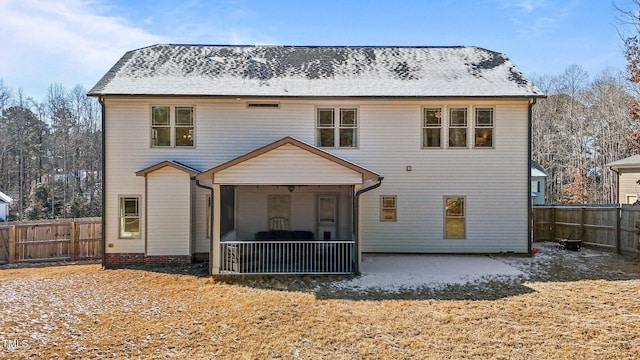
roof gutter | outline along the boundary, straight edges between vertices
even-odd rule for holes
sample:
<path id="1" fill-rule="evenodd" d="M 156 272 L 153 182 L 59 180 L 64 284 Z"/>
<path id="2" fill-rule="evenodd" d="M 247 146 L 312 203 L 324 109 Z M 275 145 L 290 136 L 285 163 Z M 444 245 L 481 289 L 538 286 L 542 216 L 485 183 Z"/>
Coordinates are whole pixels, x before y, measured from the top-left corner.
<path id="1" fill-rule="evenodd" d="M 286 100 L 312 100 L 316 99 L 331 100 L 347 99 L 352 100 L 378 100 L 382 99 L 405 100 L 421 101 L 426 99 L 433 100 L 451 100 L 449 99 L 482 100 L 498 99 L 505 100 L 526 100 L 534 98 L 544 98 L 547 96 L 526 94 L 520 95 L 424 95 L 420 96 L 414 95 L 318 95 L 285 95 L 231 94 L 177 94 L 129 93 L 108 93 L 95 92 L 87 94 L 89 96 L 102 97 L 107 96 L 117 98 L 117 97 L 132 98 L 158 97 L 165 98 L 171 97 L 184 98 L 232 99 L 238 101 L 245 101 L 271 99 L 276 98 Z"/>
<path id="2" fill-rule="evenodd" d="M 532 109 L 535 104 L 537 100 L 536 98 L 531 98 L 529 103 L 528 110 L 528 150 L 527 148 L 528 156 L 528 165 L 526 170 L 528 179 L 526 187 L 528 216 L 528 233 L 527 250 L 529 254 L 532 254 L 532 245 L 534 233 L 533 224 L 533 213 L 531 191 L 531 175 L 532 147 L 532 117 L 533 119 Z"/>
<path id="3" fill-rule="evenodd" d="M 384 177 L 380 176 L 379 175 L 377 183 L 365 188 L 358 190 L 355 194 L 353 206 L 353 219 L 355 242 L 355 252 L 357 256 L 356 269 L 356 273 L 359 274 L 361 269 L 360 268 L 360 260 L 361 256 L 360 252 L 359 215 L 359 200 L 361 195 L 365 193 L 375 189 L 381 186 Z"/>
<path id="4" fill-rule="evenodd" d="M 213 274 L 212 273 L 213 267 L 213 257 L 214 249 L 212 248 L 213 242 L 212 240 L 213 236 L 213 216 L 217 216 L 213 212 L 213 208 L 210 213 L 211 219 L 209 219 L 210 228 L 209 230 L 212 235 L 210 239 L 209 264 L 209 275 Z M 211 201 L 214 201 L 213 196 L 214 198 L 214 189 L 208 186 L 202 185 L 200 181 L 195 176 L 191 178 L 195 180 L 196 186 L 210 191 L 211 197 Z"/>
<path id="5" fill-rule="evenodd" d="M 105 218 L 106 214 L 105 210 L 106 204 L 106 159 L 105 122 L 106 115 L 104 97 L 100 96 L 98 99 L 101 106 L 101 134 L 102 142 L 101 146 L 102 154 L 102 162 L 101 167 L 102 173 L 101 177 L 102 187 L 102 192 L 101 196 L 102 200 L 101 229 L 102 264 L 102 269 L 106 269 L 106 223 Z"/>

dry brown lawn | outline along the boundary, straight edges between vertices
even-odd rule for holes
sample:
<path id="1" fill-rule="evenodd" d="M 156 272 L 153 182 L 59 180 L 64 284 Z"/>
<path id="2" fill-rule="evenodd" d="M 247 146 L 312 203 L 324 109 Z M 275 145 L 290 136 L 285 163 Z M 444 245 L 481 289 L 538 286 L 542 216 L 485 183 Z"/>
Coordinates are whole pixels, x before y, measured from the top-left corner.
<path id="1" fill-rule="evenodd" d="M 440 300 L 435 298 L 366 300 L 319 297 L 317 292 L 278 290 L 203 277 L 138 270 L 101 270 L 98 264 L 0 270 L 0 358 L 117 358 L 260 359 L 275 358 L 388 359 L 461 358 L 524 359 L 640 359 L 640 280 L 529 281 L 522 284 L 528 291 L 492 300 Z"/>

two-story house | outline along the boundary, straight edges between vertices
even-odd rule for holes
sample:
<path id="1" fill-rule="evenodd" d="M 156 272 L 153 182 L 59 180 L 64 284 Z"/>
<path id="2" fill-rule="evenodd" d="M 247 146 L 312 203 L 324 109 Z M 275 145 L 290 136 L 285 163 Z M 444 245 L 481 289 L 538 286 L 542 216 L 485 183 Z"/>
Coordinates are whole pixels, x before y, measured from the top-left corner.
<path id="1" fill-rule="evenodd" d="M 346 273 L 358 271 L 362 253 L 526 253 L 530 250 L 528 220 L 530 200 L 530 142 L 531 106 L 544 94 L 503 54 L 475 47 L 327 47 L 158 45 L 127 52 L 88 94 L 99 98 L 104 110 L 104 266 L 132 263 L 185 262 L 208 257 L 212 273 Z"/>

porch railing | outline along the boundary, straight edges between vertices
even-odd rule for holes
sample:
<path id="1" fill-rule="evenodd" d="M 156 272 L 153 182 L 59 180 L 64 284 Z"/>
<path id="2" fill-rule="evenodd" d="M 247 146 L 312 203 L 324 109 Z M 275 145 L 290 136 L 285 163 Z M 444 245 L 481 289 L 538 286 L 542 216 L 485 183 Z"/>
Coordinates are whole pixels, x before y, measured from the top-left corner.
<path id="1" fill-rule="evenodd" d="M 355 241 L 228 241 L 221 243 L 221 264 L 220 273 L 225 274 L 349 274 L 355 272 L 356 266 Z"/>

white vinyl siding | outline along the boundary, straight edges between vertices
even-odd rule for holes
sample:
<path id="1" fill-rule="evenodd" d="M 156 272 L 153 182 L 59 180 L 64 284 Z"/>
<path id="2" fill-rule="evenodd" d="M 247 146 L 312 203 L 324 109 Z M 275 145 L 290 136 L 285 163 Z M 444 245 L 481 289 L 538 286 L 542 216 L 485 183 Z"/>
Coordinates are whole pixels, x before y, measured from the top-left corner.
<path id="1" fill-rule="evenodd" d="M 219 172 L 215 175 L 217 183 L 226 184 L 353 184 L 362 182 L 362 175 L 357 172 L 291 144 L 286 144 L 276 149 Z"/>
<path id="2" fill-rule="evenodd" d="M 527 199 L 529 195 L 527 143 L 527 101 L 518 103 L 478 103 L 479 106 L 492 106 L 494 110 L 494 122 L 497 139 L 495 149 L 491 151 L 470 149 L 466 151 L 448 150 L 433 152 L 418 151 L 421 143 L 421 133 L 416 131 L 421 115 L 421 108 L 417 106 L 398 106 L 392 105 L 360 106 L 360 116 L 370 127 L 361 127 L 360 151 L 348 158 L 352 161 L 372 169 L 384 176 L 382 187 L 361 196 L 361 239 L 363 252 L 450 253 L 498 252 L 503 251 L 527 252 Z M 451 194 L 465 194 L 467 203 L 466 216 L 466 241 L 444 240 L 442 202 L 443 196 Z M 379 223 L 379 195 L 391 193 L 403 199 L 403 204 L 398 210 L 398 221 L 394 223 Z M 465 107 L 460 103 L 452 102 L 446 105 L 453 107 Z M 394 148 L 392 155 L 384 149 Z M 384 127 L 389 122 L 393 123 L 394 127 Z M 412 171 L 405 171 L 406 166 L 412 166 Z"/>
<path id="3" fill-rule="evenodd" d="M 146 254 L 151 256 L 168 255 L 191 255 L 191 183 L 189 174 L 170 167 L 166 167 L 147 174 L 147 221 Z"/>
<path id="4" fill-rule="evenodd" d="M 205 253 L 209 252 L 211 240 L 210 233 L 210 223 L 208 219 L 210 214 L 210 210 L 208 202 L 211 198 L 211 191 L 195 186 L 195 197 L 192 203 L 194 219 L 195 223 L 193 228 L 194 234 L 194 251 L 197 253 Z M 210 187 L 210 182 L 205 185 Z"/>
<path id="5" fill-rule="evenodd" d="M 365 99 L 358 102 L 358 150 L 334 148 L 327 151 L 385 176 L 381 187 L 360 196 L 360 221 L 361 249 L 365 252 L 433 253 L 527 251 L 527 199 L 529 195 L 527 143 L 527 100 L 490 99 L 484 100 L 441 100 L 437 101 Z M 281 109 L 247 108 L 246 103 L 235 99 L 177 98 L 162 99 L 176 106 L 195 106 L 198 146 L 188 151 L 169 148 L 149 148 L 149 122 L 140 119 L 148 119 L 150 106 L 158 104 L 158 99 L 141 97 L 133 99 L 106 97 L 106 191 L 105 234 L 108 253 L 144 252 L 144 241 L 140 239 L 118 239 L 118 194 L 145 194 L 145 177 L 135 176 L 135 172 L 168 159 L 181 162 L 197 169 L 206 170 L 289 135 L 312 145 L 316 140 L 316 109 L 323 107 L 354 107 L 353 100 L 343 101 L 315 99 L 297 100 L 278 100 Z M 471 114 L 475 107 L 492 107 L 494 112 L 494 148 L 490 151 L 470 148 L 464 151 L 445 148 L 437 151 L 421 150 L 423 108 L 440 107 L 445 115 L 449 108 L 467 108 Z M 257 156 L 255 165 L 268 165 L 265 172 L 245 168 L 245 175 L 253 171 L 261 182 L 276 181 L 283 185 L 288 185 L 273 167 L 290 172 L 286 180 L 309 181 L 332 178 L 328 176 L 313 177 L 323 171 L 336 169 L 335 176 L 342 176 L 344 181 L 353 181 L 352 174 L 335 164 L 307 163 L 303 153 L 293 151 L 290 158 L 305 166 L 296 173 L 287 167 L 287 155 L 278 159 L 278 151 L 263 159 Z M 465 194 L 467 203 L 466 241 L 446 241 L 443 236 L 442 198 L 451 194 Z M 402 206 L 397 209 L 397 222 L 380 222 L 379 195 L 393 194 L 402 200 Z M 238 239 L 253 235 L 250 231 L 267 229 L 266 215 L 262 215 L 260 227 L 247 227 L 245 218 L 237 218 Z M 247 212 L 247 206 L 261 206 L 244 197 L 250 186 L 238 193 L 237 213 Z M 204 250 L 205 222 L 196 219 L 197 248 Z M 206 190 L 198 188 L 196 199 L 198 212 L 204 212 Z M 145 198 L 141 198 L 142 218 L 142 238 L 145 238 Z M 443 119 L 442 142 L 448 143 L 447 125 Z M 292 230 L 298 220 L 293 199 Z M 341 196 L 339 201 L 353 201 L 347 196 Z M 406 166 L 411 166 L 413 171 L 406 171 Z"/>
<path id="6" fill-rule="evenodd" d="M 619 184 L 618 183 L 619 191 L 619 202 L 623 204 L 629 203 L 628 201 L 634 200 L 632 196 L 640 194 L 640 185 L 636 182 L 640 180 L 640 169 L 620 169 Z"/>

